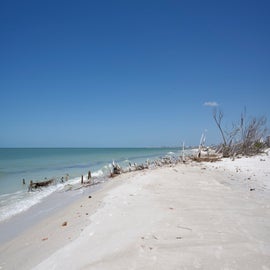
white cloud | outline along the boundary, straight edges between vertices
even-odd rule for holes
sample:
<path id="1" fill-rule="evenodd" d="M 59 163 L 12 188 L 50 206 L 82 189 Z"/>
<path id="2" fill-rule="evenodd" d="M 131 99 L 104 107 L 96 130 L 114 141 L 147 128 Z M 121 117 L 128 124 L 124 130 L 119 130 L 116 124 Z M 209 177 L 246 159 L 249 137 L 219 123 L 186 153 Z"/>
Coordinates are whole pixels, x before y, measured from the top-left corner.
<path id="1" fill-rule="evenodd" d="M 209 102 L 205 102 L 204 105 L 204 106 L 215 107 L 219 106 L 219 104 L 217 102 L 213 101 L 207 101 Z"/>

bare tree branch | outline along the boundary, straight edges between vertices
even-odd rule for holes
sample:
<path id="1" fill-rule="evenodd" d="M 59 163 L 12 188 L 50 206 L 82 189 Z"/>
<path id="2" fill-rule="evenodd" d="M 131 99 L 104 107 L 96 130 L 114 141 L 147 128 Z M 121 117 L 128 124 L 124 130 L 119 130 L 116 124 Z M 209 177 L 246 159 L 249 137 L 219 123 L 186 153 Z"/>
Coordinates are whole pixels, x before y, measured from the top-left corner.
<path id="1" fill-rule="evenodd" d="M 225 135 L 223 130 L 221 126 L 221 124 L 223 116 L 223 112 L 220 110 L 216 111 L 218 110 L 215 108 L 213 110 L 213 117 L 216 124 L 221 133 L 224 145 L 225 146 L 227 146 L 227 143 Z"/>
<path id="2" fill-rule="evenodd" d="M 243 113 L 241 113 L 240 120 L 239 124 L 232 124 L 232 127 L 230 131 L 226 131 L 222 128 L 222 124 L 223 115 L 222 111 L 215 109 L 213 111 L 213 118 L 221 134 L 223 142 L 221 149 L 223 156 L 231 156 L 237 154 L 252 155 L 256 154 L 260 152 L 264 146 L 263 139 L 267 131 L 266 126 L 267 120 L 264 116 L 259 118 L 253 117 L 248 122 L 246 115 L 246 107 Z"/>

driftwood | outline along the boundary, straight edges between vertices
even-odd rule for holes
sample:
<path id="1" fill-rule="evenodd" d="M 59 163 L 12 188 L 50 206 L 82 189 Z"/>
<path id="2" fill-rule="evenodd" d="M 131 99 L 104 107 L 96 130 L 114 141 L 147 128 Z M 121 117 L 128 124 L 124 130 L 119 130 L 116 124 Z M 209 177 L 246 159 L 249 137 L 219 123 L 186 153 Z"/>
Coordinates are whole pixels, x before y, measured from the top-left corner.
<path id="1" fill-rule="evenodd" d="M 218 156 L 214 155 L 209 155 L 205 156 L 201 156 L 199 157 L 197 156 L 198 157 L 193 156 L 192 155 L 191 160 L 198 162 L 214 162 L 219 161 L 222 159 Z"/>
<path id="2" fill-rule="evenodd" d="M 136 170 L 143 170 L 148 168 L 148 166 L 143 164 L 139 165 L 136 165 Z"/>
<path id="3" fill-rule="evenodd" d="M 110 175 L 111 178 L 121 174 L 123 171 L 121 167 L 117 164 L 116 165 L 113 161 L 112 165 L 113 169 Z"/>
<path id="4" fill-rule="evenodd" d="M 54 182 L 54 179 L 49 179 L 51 180 L 48 180 L 40 182 L 33 182 L 31 179 L 29 186 L 28 191 L 33 191 L 33 189 L 37 189 L 42 187 L 46 187 L 50 185 Z"/>

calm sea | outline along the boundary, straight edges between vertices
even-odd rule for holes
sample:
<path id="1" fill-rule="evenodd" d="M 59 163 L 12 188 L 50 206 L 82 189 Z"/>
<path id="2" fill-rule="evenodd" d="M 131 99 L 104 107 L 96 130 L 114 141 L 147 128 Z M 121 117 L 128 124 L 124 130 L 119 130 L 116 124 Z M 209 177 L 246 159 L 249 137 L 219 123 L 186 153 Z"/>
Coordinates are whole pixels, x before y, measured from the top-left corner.
<path id="1" fill-rule="evenodd" d="M 100 177 L 104 177 L 108 175 L 110 171 L 110 164 L 114 161 L 118 163 L 123 167 L 127 167 L 129 163 L 141 163 L 148 159 L 153 160 L 159 157 L 167 155 L 181 155 L 180 148 L 87 148 L 5 148 L 0 150 L 0 222 L 26 210 L 39 203 L 51 194 L 55 192 L 63 190 L 64 186 L 71 183 L 79 183 L 81 175 L 86 175 L 90 169 L 93 176 Z M 30 180 L 37 181 L 43 181 L 45 177 L 46 179 L 54 178 L 59 180 L 69 174 L 69 181 L 63 183 L 59 183 L 35 192 L 28 192 L 28 187 Z M 21 183 L 24 178 L 26 184 Z"/>

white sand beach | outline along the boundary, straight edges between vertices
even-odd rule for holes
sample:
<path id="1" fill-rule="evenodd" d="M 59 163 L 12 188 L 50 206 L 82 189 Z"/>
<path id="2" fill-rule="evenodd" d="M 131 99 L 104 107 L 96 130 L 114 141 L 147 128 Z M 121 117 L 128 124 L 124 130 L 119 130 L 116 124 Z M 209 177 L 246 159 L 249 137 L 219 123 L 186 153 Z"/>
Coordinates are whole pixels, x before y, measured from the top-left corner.
<path id="1" fill-rule="evenodd" d="M 189 163 L 124 174 L 110 180 L 103 189 L 94 193 L 91 198 L 86 196 L 30 228 L 25 233 L 0 246 L 0 269 L 111 269 L 212 269 L 270 269 L 270 158 L 267 153 L 256 157 L 232 160 L 228 159 L 213 163 Z"/>

